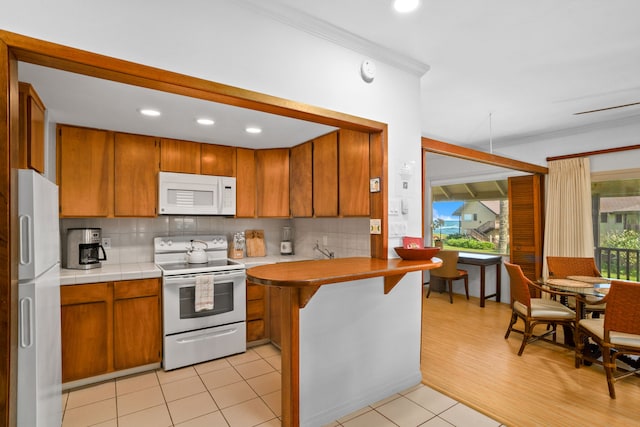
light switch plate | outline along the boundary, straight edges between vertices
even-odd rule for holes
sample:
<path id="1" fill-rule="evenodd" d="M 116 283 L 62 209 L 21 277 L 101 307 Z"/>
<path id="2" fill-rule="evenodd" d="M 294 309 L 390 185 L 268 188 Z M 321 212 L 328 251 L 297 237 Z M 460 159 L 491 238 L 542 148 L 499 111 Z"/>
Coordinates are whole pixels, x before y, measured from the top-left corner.
<path id="1" fill-rule="evenodd" d="M 381 234 L 381 219 L 370 219 L 370 234 Z"/>

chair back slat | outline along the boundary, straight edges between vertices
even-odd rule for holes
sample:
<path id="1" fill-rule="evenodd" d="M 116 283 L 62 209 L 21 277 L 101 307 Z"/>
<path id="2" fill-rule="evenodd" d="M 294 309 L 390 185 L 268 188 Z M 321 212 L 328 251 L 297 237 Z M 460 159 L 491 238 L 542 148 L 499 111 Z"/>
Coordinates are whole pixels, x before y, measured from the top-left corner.
<path id="1" fill-rule="evenodd" d="M 519 265 L 503 262 L 509 275 L 510 283 L 511 298 L 512 302 L 517 301 L 526 306 L 531 307 L 531 299 L 530 290 L 528 284 L 528 280 L 522 271 L 521 267 Z"/>
<path id="2" fill-rule="evenodd" d="M 599 277 L 601 274 L 596 265 L 594 258 L 586 257 L 563 257 L 547 256 L 547 264 L 550 276 L 554 278 L 565 278 L 568 276 L 584 276 Z"/>
<path id="3" fill-rule="evenodd" d="M 457 263 L 459 255 L 459 251 L 445 250 L 440 250 L 436 255 L 436 257 L 442 259 L 442 266 L 431 270 L 429 270 L 432 276 L 443 277 L 457 277 Z"/>
<path id="4" fill-rule="evenodd" d="M 640 335 L 640 283 L 636 282 L 613 280 L 607 298 L 607 305 L 605 311 L 604 327 L 605 333 L 608 331 L 614 331 Z"/>

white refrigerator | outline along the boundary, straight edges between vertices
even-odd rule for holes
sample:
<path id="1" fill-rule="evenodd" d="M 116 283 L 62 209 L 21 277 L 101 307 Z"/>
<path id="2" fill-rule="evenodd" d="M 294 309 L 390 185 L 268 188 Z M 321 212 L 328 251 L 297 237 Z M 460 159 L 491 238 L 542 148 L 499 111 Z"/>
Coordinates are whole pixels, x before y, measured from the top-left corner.
<path id="1" fill-rule="evenodd" d="M 18 171 L 19 251 L 18 353 L 17 420 L 19 427 L 62 426 L 61 374 L 60 279 L 60 240 L 58 214 L 58 187 L 35 171 L 22 169 Z"/>

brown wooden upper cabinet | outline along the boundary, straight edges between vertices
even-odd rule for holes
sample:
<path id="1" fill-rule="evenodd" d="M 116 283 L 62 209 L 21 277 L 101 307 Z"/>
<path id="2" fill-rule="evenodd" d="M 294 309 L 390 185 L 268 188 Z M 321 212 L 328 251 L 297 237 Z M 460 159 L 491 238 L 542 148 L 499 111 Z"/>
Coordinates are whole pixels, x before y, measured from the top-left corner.
<path id="1" fill-rule="evenodd" d="M 313 142 L 310 141 L 291 148 L 290 161 L 290 208 L 292 217 L 313 217 Z"/>
<path id="2" fill-rule="evenodd" d="M 160 170 L 166 172 L 188 173 L 199 174 L 201 170 L 201 144 L 196 142 L 167 139 L 162 138 L 161 141 L 161 153 Z"/>
<path id="3" fill-rule="evenodd" d="M 237 172 L 236 185 L 236 217 L 252 218 L 256 216 L 256 166 L 255 149 L 237 148 L 236 153 Z"/>
<path id="4" fill-rule="evenodd" d="M 313 210 L 316 217 L 338 217 L 338 132 L 336 131 L 317 138 L 313 140 Z"/>
<path id="5" fill-rule="evenodd" d="M 338 139 L 339 167 L 339 216 L 369 216 L 370 210 L 369 187 L 369 134 L 357 131 L 340 129 Z"/>
<path id="6" fill-rule="evenodd" d="M 158 200 L 159 140 L 153 137 L 119 133 L 115 133 L 115 174 L 114 178 L 115 192 L 115 206 L 114 210 L 115 216 L 144 217 L 152 217 L 156 216 Z"/>
<path id="7" fill-rule="evenodd" d="M 266 149 L 255 151 L 256 167 L 257 211 L 258 217 L 290 217 L 289 198 L 289 148 L 280 148 L 278 149 Z"/>
<path id="8" fill-rule="evenodd" d="M 44 129 L 45 107 L 34 88 L 29 83 L 19 82 L 19 167 L 33 169 L 41 173 L 45 173 L 45 134 Z"/>
<path id="9" fill-rule="evenodd" d="M 236 147 L 208 144 L 201 144 L 201 174 L 236 177 Z"/>
<path id="10" fill-rule="evenodd" d="M 104 217 L 113 215 L 114 137 L 114 132 L 62 125 L 57 126 L 57 182 L 59 186 L 60 212 L 60 217 Z"/>

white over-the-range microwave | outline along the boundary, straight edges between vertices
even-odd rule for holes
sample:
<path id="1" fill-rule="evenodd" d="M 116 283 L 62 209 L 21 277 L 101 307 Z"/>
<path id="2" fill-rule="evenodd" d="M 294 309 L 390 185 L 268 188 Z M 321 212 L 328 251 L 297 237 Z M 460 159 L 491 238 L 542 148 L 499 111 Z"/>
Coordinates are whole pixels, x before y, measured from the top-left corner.
<path id="1" fill-rule="evenodd" d="M 159 215 L 222 215 L 231 216 L 236 214 L 236 178 L 232 177 L 164 172 L 159 172 Z"/>

